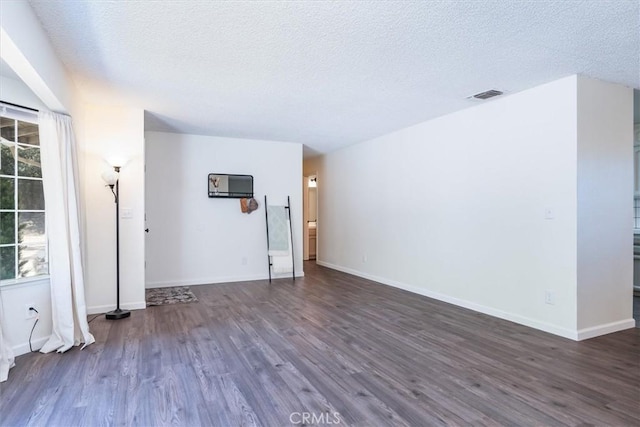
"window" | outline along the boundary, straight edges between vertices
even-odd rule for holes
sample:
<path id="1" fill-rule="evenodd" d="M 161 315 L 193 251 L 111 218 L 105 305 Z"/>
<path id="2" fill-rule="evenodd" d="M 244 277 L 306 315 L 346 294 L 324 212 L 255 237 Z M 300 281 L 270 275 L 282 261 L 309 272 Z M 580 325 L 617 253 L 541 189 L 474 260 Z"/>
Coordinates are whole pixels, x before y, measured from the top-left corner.
<path id="1" fill-rule="evenodd" d="M 39 132 L 36 116 L 30 121 L 24 118 L 19 119 L 3 108 L 0 119 L 0 284 L 13 283 L 17 279 L 39 276 L 48 274 L 48 257 L 45 224 L 45 212 L 42 177 L 40 159 Z"/>

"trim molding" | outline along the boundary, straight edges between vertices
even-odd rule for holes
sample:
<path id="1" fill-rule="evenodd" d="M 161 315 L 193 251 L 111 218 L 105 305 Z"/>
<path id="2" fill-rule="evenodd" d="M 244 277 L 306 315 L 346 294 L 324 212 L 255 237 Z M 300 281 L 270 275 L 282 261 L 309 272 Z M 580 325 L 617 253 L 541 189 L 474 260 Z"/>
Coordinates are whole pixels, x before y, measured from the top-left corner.
<path id="1" fill-rule="evenodd" d="M 457 298 L 418 287 L 376 276 L 361 272 L 350 268 L 344 267 L 323 261 L 316 260 L 316 264 L 377 282 L 381 284 L 405 290 L 414 293 L 475 311 L 536 329 L 566 338 L 576 341 L 579 341 L 614 332 L 635 327 L 635 321 L 632 319 L 601 325 L 574 331 L 534 319 L 475 303 L 470 301 Z"/>
<path id="2" fill-rule="evenodd" d="M 91 315 L 94 314 L 100 314 L 108 312 L 113 310 L 116 308 L 116 304 L 107 304 L 109 305 L 104 305 L 87 307 L 87 314 Z M 122 309 L 131 310 L 146 309 L 146 301 L 141 302 L 125 303 L 120 304 Z"/>
<path id="3" fill-rule="evenodd" d="M 16 345 L 12 347 L 13 352 L 15 357 L 25 354 L 30 353 L 29 343 L 28 341 L 21 344 Z M 47 336 L 35 339 L 32 340 L 32 348 L 36 351 L 40 349 L 47 341 L 51 335 L 47 335 Z"/>
<path id="4" fill-rule="evenodd" d="M 588 339 L 628 329 L 635 328 L 636 324 L 634 318 L 609 323 L 586 328 L 581 329 L 577 331 L 577 340 L 579 341 Z"/>
<path id="5" fill-rule="evenodd" d="M 260 274 L 258 275 L 236 276 L 228 276 L 209 278 L 192 279 L 188 280 L 173 281 L 151 282 L 146 283 L 145 287 L 146 289 L 155 288 L 159 288 L 179 286 L 196 286 L 210 284 L 220 284 L 240 282 L 263 280 L 268 280 L 268 275 Z M 289 273 L 285 274 L 272 275 L 272 279 L 290 278 L 292 276 Z M 304 272 L 296 271 L 296 278 L 304 277 Z"/>

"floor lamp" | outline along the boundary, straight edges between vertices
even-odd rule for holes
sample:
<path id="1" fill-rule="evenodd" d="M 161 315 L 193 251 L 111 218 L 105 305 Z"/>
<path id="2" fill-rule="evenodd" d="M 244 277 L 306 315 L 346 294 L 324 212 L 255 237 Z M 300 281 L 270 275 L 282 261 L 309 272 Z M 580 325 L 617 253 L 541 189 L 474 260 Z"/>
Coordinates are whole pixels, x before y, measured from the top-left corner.
<path id="1" fill-rule="evenodd" d="M 116 293 L 116 309 L 106 313 L 106 319 L 115 320 L 126 318 L 130 316 L 130 311 L 120 309 L 120 264 L 119 259 L 120 255 L 119 246 L 119 178 L 120 166 L 114 166 L 113 171 L 109 170 L 102 174 L 102 177 L 110 188 L 115 198 L 116 210 Z"/>

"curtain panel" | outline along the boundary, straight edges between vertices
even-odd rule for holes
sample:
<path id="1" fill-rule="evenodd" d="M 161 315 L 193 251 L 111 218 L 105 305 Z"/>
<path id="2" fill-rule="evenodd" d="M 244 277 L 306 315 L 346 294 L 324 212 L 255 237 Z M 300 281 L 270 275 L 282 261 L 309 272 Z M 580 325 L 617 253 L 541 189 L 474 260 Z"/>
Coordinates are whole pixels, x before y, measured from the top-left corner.
<path id="1" fill-rule="evenodd" d="M 14 360 L 14 355 L 11 346 L 4 337 L 3 328 L 5 324 L 3 314 L 3 306 L 2 295 L 0 291 L 0 382 L 3 382 L 7 380 L 9 370 L 15 365 Z"/>
<path id="2" fill-rule="evenodd" d="M 61 353 L 76 345 L 84 344 L 83 348 L 95 341 L 88 327 L 84 289 L 84 280 L 81 247 L 79 200 L 78 195 L 78 169 L 74 134 L 70 117 L 54 113 L 41 111 L 39 115 L 41 158 L 46 215 L 46 226 L 49 248 L 49 267 L 52 307 L 52 335 L 40 350 L 43 354 L 54 351 Z"/>

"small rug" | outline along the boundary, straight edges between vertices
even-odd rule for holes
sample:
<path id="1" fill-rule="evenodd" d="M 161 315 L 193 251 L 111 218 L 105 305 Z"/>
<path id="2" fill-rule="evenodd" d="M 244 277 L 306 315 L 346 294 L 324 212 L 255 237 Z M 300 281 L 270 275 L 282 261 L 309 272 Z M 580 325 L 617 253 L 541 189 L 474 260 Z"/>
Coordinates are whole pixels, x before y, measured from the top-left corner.
<path id="1" fill-rule="evenodd" d="M 189 287 L 168 287 L 166 288 L 158 288 L 146 289 L 146 303 L 147 307 L 180 303 L 189 303 L 198 301 L 197 297 L 192 292 Z"/>

